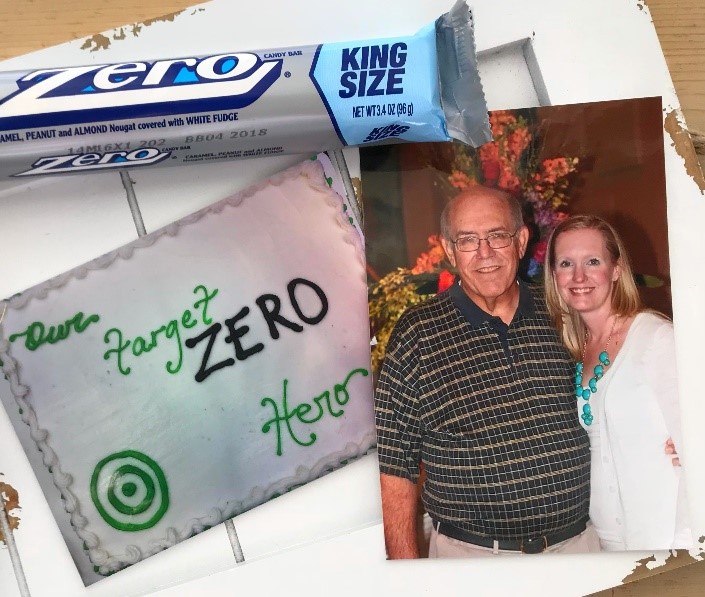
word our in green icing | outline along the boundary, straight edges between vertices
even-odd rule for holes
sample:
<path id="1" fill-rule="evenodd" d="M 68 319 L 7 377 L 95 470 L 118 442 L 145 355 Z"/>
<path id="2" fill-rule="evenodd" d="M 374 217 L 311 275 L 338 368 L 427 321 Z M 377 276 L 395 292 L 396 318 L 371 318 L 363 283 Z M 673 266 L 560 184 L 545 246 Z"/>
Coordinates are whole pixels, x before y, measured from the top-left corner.
<path id="1" fill-rule="evenodd" d="M 300 438 L 296 433 L 291 423 L 296 420 L 305 425 L 310 425 L 316 423 L 326 415 L 334 417 L 339 417 L 345 413 L 342 408 L 336 409 L 348 403 L 350 396 L 347 386 L 350 380 L 356 375 L 369 376 L 368 369 L 357 368 L 350 371 L 343 382 L 334 384 L 333 394 L 328 390 L 313 398 L 311 402 L 303 402 L 291 409 L 288 400 L 288 380 L 284 378 L 281 403 L 277 403 L 272 397 L 265 397 L 260 401 L 263 407 L 271 407 L 274 415 L 263 426 L 261 430 L 266 434 L 274 428 L 276 436 L 276 454 L 280 457 L 283 453 L 283 438 L 284 432 L 296 444 L 303 447 L 311 446 L 316 442 L 317 436 L 314 432 L 309 433 L 308 438 Z"/>
<path id="2" fill-rule="evenodd" d="M 212 321 L 208 314 L 208 307 L 210 302 L 218 293 L 218 289 L 210 291 L 203 285 L 197 285 L 192 292 L 200 297 L 192 304 L 197 316 L 188 308 L 184 310 L 180 317 L 173 319 L 150 331 L 144 336 L 139 335 L 132 339 L 125 339 L 123 331 L 119 328 L 113 327 L 106 331 L 103 339 L 105 344 L 114 345 L 103 354 L 104 360 L 110 360 L 114 355 L 119 373 L 129 375 L 132 368 L 126 364 L 130 354 L 134 357 L 139 357 L 167 343 L 159 340 L 163 335 L 164 341 L 171 341 L 175 354 L 175 358 L 168 360 L 165 366 L 166 371 L 171 374 L 175 374 L 180 371 L 183 361 L 183 345 L 181 337 L 181 329 L 189 329 L 201 323 L 205 325 L 211 325 Z"/>
<path id="3" fill-rule="evenodd" d="M 126 450 L 109 455 L 101 460 L 94 469 L 90 483 L 91 498 L 100 515 L 110 526 L 121 531 L 132 532 L 148 529 L 157 524 L 169 507 L 169 494 L 168 485 L 163 470 L 155 461 L 144 453 L 133 450 Z"/>
<path id="4" fill-rule="evenodd" d="M 84 319 L 85 316 L 83 312 L 78 312 L 71 318 L 62 323 L 55 325 L 51 325 L 47 328 L 45 324 L 38 321 L 33 322 L 22 332 L 9 335 L 9 341 L 13 342 L 19 338 L 24 337 L 24 343 L 26 348 L 31 351 L 34 351 L 44 344 L 55 344 L 69 337 L 72 330 L 77 334 L 81 333 L 92 323 L 98 322 L 100 319 L 99 315 L 93 314 Z"/>
<path id="5" fill-rule="evenodd" d="M 243 320 L 250 314 L 250 308 L 246 305 L 232 317 L 224 320 L 223 324 L 216 322 L 197 336 L 185 340 L 186 348 L 193 349 L 203 341 L 204 347 L 200 368 L 195 375 L 195 380 L 200 383 L 218 370 L 235 365 L 237 361 L 243 361 L 265 350 L 265 344 L 244 338 L 250 333 L 250 326 L 245 324 Z M 319 324 L 325 317 L 329 309 L 328 299 L 322 288 L 312 281 L 302 278 L 294 278 L 287 283 L 288 302 L 298 321 L 286 317 L 281 313 L 283 301 L 278 295 L 270 293 L 262 294 L 254 300 L 267 326 L 268 334 L 272 340 L 278 340 L 281 336 L 280 328 L 285 328 L 295 333 L 301 333 L 305 329 L 301 322 L 311 326 Z M 228 332 L 224 339 L 225 343 L 232 344 L 234 356 L 211 363 L 211 355 L 217 336 L 224 326 Z M 300 296 L 296 294 L 299 289 L 308 290 L 309 301 L 305 304 L 307 313 L 300 303 Z M 314 306 L 311 301 L 312 293 L 316 296 Z"/>

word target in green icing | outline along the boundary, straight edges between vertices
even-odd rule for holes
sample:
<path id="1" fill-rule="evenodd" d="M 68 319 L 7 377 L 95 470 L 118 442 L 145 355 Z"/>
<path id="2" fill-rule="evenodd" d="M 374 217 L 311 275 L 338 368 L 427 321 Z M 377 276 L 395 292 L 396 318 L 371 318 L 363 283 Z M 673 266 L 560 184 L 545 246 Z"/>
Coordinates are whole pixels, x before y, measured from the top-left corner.
<path id="1" fill-rule="evenodd" d="M 110 526 L 121 531 L 132 532 L 148 529 L 157 524 L 169 507 L 168 485 L 161 467 L 152 459 L 139 451 L 127 450 L 107 456 L 97 464 L 92 475 L 90 488 L 92 500 L 101 516 Z"/>

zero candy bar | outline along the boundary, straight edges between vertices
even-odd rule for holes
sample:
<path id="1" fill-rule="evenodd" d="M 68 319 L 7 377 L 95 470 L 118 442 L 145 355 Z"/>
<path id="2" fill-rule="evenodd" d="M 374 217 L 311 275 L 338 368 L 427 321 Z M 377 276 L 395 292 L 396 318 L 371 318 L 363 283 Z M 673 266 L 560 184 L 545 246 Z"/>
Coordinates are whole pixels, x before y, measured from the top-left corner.
<path id="1" fill-rule="evenodd" d="M 440 141 L 455 139 L 477 147 L 491 139 L 486 104 L 477 69 L 472 16 L 464 1 L 458 0 L 451 10 L 413 36 L 162 60 L 35 70 L 29 73 L 0 73 L 0 178 L 105 170 L 156 164 L 173 165 L 284 154 L 311 153 L 373 143 Z"/>

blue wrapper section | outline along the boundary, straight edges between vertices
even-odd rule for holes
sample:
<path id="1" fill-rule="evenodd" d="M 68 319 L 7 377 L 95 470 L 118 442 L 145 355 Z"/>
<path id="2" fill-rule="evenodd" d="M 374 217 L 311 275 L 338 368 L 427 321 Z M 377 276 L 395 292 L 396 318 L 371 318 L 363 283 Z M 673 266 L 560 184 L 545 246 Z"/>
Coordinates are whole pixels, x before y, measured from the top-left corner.
<path id="1" fill-rule="evenodd" d="M 373 42 L 334 43 L 319 46 L 311 70 L 310 76 L 324 103 L 342 143 L 346 145 L 360 145 L 392 139 L 417 142 L 449 140 L 440 100 L 435 28 L 432 23 L 414 36 L 380 39 Z"/>

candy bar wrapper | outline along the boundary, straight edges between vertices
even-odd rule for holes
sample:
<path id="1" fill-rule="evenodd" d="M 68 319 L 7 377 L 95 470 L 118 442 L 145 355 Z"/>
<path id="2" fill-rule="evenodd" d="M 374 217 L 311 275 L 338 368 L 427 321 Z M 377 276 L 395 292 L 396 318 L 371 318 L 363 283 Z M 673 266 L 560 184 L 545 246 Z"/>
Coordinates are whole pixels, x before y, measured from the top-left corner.
<path id="1" fill-rule="evenodd" d="M 283 154 L 314 153 L 346 146 L 379 143 L 459 140 L 476 147 L 491 139 L 485 99 L 477 69 L 471 11 L 459 0 L 451 10 L 413 36 L 161 60 L 35 70 L 29 73 L 0 73 L 0 178 L 108 170 L 159 165 L 176 165 Z"/>

